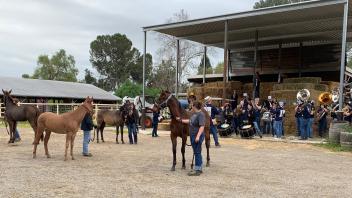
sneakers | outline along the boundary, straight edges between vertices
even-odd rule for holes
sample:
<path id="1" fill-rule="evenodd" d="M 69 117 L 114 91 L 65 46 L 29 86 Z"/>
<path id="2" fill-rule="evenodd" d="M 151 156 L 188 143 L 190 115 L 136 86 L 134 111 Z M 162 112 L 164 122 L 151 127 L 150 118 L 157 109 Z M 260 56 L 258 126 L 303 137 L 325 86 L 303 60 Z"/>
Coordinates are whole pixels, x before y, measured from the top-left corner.
<path id="1" fill-rule="evenodd" d="M 20 142 L 21 140 L 21 138 L 17 138 L 16 137 L 15 142 Z"/>
<path id="2" fill-rule="evenodd" d="M 90 153 L 85 154 L 87 153 L 83 153 L 83 156 L 86 157 L 91 157 L 94 156 Z"/>
<path id="3" fill-rule="evenodd" d="M 196 170 L 193 170 L 189 172 L 188 175 L 189 176 L 200 176 L 203 172 L 200 170 L 194 171 Z"/>
<path id="4" fill-rule="evenodd" d="M 214 146 L 220 148 L 221 146 L 219 143 Z"/>

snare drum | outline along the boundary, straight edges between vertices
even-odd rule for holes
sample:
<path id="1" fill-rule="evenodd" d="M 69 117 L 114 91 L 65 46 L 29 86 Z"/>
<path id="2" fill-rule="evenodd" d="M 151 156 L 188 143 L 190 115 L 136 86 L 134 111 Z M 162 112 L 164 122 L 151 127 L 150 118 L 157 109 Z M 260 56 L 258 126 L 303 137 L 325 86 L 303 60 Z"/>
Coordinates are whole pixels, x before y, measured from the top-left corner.
<path id="1" fill-rule="evenodd" d="M 244 125 L 240 127 L 239 130 L 240 134 L 242 138 L 252 138 L 254 136 L 254 132 L 253 127 L 252 125 Z"/>

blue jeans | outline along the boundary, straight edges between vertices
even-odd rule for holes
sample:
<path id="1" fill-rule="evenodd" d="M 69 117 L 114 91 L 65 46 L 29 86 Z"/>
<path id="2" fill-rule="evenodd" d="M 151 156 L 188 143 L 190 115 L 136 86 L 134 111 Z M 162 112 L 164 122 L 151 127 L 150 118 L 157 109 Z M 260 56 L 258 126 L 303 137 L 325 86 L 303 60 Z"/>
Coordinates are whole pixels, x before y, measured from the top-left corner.
<path id="1" fill-rule="evenodd" d="M 308 122 L 309 119 L 307 119 L 301 118 L 301 122 L 300 125 L 301 123 L 301 128 L 300 130 L 301 134 L 301 138 L 303 139 L 307 139 L 308 137 L 308 133 L 307 128 L 308 124 L 309 120 Z"/>
<path id="2" fill-rule="evenodd" d="M 154 123 L 152 124 L 153 128 L 152 133 L 152 137 L 155 137 L 159 135 L 157 135 L 158 123 Z"/>
<path id="3" fill-rule="evenodd" d="M 255 135 L 262 136 L 262 133 L 260 129 L 260 118 L 259 117 L 254 119 L 256 120 L 253 122 L 253 123 L 256 133 L 257 134 Z"/>
<path id="4" fill-rule="evenodd" d="M 128 127 L 128 132 L 129 140 L 130 144 L 137 144 L 137 137 L 136 124 L 134 123 L 130 123 L 126 126 Z"/>
<path id="5" fill-rule="evenodd" d="M 269 134 L 270 134 L 270 133 L 272 130 L 272 126 L 271 122 L 264 122 L 264 126 L 263 129 L 264 133 Z"/>
<path id="6" fill-rule="evenodd" d="M 15 139 L 19 139 L 20 138 L 20 134 L 17 128 L 15 130 Z"/>
<path id="7" fill-rule="evenodd" d="M 302 119 L 302 117 L 296 117 L 296 122 L 297 134 L 295 135 L 300 136 L 301 136 L 301 132 L 300 129 L 301 131 L 300 127 L 301 129 L 301 124 L 300 123 Z"/>
<path id="8" fill-rule="evenodd" d="M 274 121 L 274 123 L 275 135 L 278 137 L 276 138 L 281 138 L 282 134 L 282 121 Z"/>
<path id="9" fill-rule="evenodd" d="M 195 140 L 197 135 L 197 133 L 191 133 L 190 135 L 190 139 L 193 150 L 195 161 L 194 171 L 195 170 L 202 170 L 202 163 L 203 165 L 201 152 L 202 150 L 202 144 L 204 140 L 205 136 L 204 131 L 200 136 L 199 140 L 196 144 Z"/>
<path id="10" fill-rule="evenodd" d="M 309 118 L 308 123 L 308 127 L 307 125 L 308 129 L 307 128 L 308 132 L 308 137 L 312 138 L 313 136 L 313 130 L 312 125 L 313 127 L 314 118 Z"/>
<path id="11" fill-rule="evenodd" d="M 322 137 L 324 136 L 322 135 L 326 132 L 327 126 L 327 122 L 326 118 L 324 119 L 323 117 L 320 121 L 319 119 L 319 136 Z"/>
<path id="12" fill-rule="evenodd" d="M 83 154 L 88 154 L 89 152 L 88 147 L 90 140 L 90 135 L 91 131 L 83 131 Z"/>
<path id="13" fill-rule="evenodd" d="M 219 145 L 217 131 L 216 127 L 212 124 L 211 126 L 210 124 L 210 131 L 213 136 L 215 144 L 215 145 Z"/>

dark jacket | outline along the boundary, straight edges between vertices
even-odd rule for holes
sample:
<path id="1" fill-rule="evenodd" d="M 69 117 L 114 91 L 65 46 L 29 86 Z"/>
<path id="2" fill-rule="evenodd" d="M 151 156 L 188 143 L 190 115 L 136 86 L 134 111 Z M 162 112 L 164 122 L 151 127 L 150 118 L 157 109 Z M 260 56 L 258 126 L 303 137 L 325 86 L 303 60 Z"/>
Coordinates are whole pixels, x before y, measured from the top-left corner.
<path id="1" fill-rule="evenodd" d="M 89 131 L 93 129 L 93 125 L 92 116 L 90 114 L 86 114 L 84 118 L 81 123 L 81 130 L 85 131 Z"/>
<path id="2" fill-rule="evenodd" d="M 134 109 L 132 114 L 130 116 L 128 113 L 127 118 L 127 124 L 138 124 L 139 120 L 139 118 L 138 111 L 135 109 Z"/>

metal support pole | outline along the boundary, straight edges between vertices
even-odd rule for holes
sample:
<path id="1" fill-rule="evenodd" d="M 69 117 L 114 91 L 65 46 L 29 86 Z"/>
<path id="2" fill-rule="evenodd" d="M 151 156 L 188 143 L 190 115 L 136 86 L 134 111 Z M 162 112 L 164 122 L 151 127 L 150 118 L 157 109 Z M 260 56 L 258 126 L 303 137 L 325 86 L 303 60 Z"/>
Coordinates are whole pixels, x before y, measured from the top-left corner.
<path id="1" fill-rule="evenodd" d="M 255 84 L 256 80 L 256 72 L 257 62 L 258 46 L 258 30 L 256 30 L 255 33 L 255 43 L 254 58 L 253 73 L 253 98 L 255 98 L 255 90 L 256 82 Z"/>
<path id="2" fill-rule="evenodd" d="M 282 49 L 282 43 L 280 43 L 279 46 L 278 62 L 278 83 L 281 83 L 281 63 Z"/>
<path id="3" fill-rule="evenodd" d="M 231 81 L 230 80 L 230 66 L 231 68 L 230 61 L 230 51 L 228 48 L 228 53 L 227 57 L 228 55 L 227 62 L 228 68 L 227 72 L 228 72 L 227 78 L 227 82 Z"/>
<path id="4" fill-rule="evenodd" d="M 345 66 L 346 50 L 346 38 L 347 34 L 348 16 L 348 3 L 349 1 L 347 0 L 344 5 L 344 13 L 343 24 L 342 41 L 341 56 L 340 75 L 339 97 L 339 111 L 342 111 L 344 99 L 343 95 L 344 87 L 344 82 L 345 70 L 346 64 Z"/>
<path id="5" fill-rule="evenodd" d="M 143 57 L 143 99 L 142 104 L 143 102 L 142 111 L 142 129 L 145 130 L 145 120 L 146 116 L 145 101 L 145 76 L 146 60 L 146 47 L 147 33 L 148 32 L 144 31 L 144 40 Z"/>
<path id="6" fill-rule="evenodd" d="M 225 104 L 226 94 L 226 87 L 228 68 L 228 22 L 226 19 L 224 26 L 225 26 L 224 29 L 224 65 L 223 76 L 224 74 L 223 81 L 223 96 L 222 103 Z"/>
<path id="7" fill-rule="evenodd" d="M 178 98 L 179 84 L 179 74 L 180 58 L 180 43 L 179 39 L 177 39 L 176 46 L 177 50 L 176 65 L 176 74 L 175 79 L 176 77 L 175 84 L 175 94 L 176 98 Z"/>
<path id="8" fill-rule="evenodd" d="M 203 84 L 207 83 L 206 82 L 206 60 L 207 52 L 207 48 L 208 47 L 204 46 L 204 50 L 203 65 Z"/>
<path id="9" fill-rule="evenodd" d="M 299 49 L 299 77 L 301 77 L 302 73 L 302 68 L 303 64 L 302 66 L 303 62 L 302 57 L 303 44 L 301 41 Z"/>

